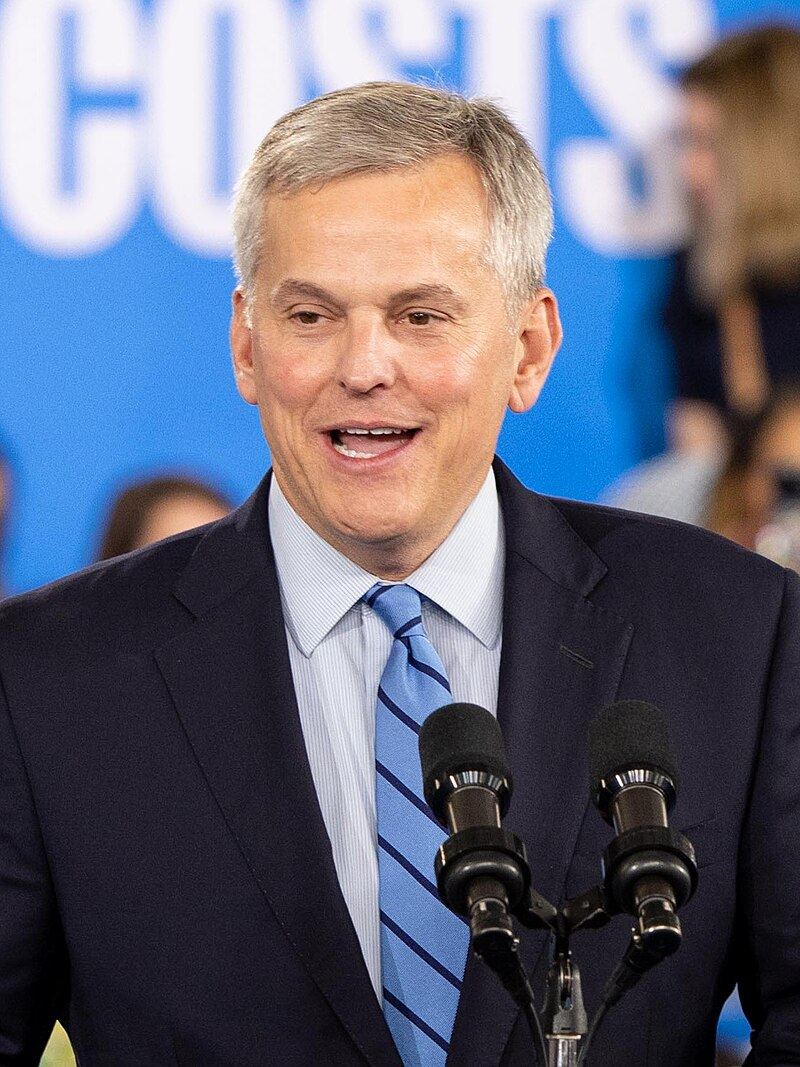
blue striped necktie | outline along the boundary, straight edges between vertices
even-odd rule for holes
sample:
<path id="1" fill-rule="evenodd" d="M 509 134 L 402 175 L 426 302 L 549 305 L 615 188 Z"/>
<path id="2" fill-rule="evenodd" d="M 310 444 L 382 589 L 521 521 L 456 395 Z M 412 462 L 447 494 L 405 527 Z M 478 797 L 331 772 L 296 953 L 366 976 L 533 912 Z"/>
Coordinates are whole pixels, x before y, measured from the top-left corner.
<path id="1" fill-rule="evenodd" d="M 436 850 L 446 837 L 424 800 L 417 740 L 421 724 L 431 712 L 453 700 L 445 670 L 423 627 L 419 594 L 408 585 L 374 585 L 364 598 L 388 627 L 394 638 L 390 655 L 379 684 L 376 717 L 376 790 L 379 860 L 382 979 L 385 1017 L 406 1067 L 444 1067 L 460 992 L 469 939 L 467 925 L 442 904 L 437 892 L 433 867 Z"/>

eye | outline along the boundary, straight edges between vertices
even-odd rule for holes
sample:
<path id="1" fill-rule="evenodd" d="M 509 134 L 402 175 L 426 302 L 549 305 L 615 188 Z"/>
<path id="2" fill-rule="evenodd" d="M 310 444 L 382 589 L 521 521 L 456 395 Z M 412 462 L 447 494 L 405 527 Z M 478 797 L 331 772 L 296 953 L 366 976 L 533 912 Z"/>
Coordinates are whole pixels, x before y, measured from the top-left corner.
<path id="1" fill-rule="evenodd" d="M 428 311 L 409 311 L 405 317 L 412 326 L 426 326 L 441 322 L 443 318 Z"/>
<path id="2" fill-rule="evenodd" d="M 317 323 L 321 317 L 319 313 L 313 311 L 303 310 L 295 313 L 292 317 L 301 323 L 311 325 Z"/>

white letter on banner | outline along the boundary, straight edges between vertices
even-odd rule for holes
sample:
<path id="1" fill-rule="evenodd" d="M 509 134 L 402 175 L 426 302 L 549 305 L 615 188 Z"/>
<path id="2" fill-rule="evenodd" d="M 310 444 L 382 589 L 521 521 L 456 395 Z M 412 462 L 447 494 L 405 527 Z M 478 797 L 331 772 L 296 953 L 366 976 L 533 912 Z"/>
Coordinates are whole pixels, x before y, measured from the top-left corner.
<path id="1" fill-rule="evenodd" d="M 227 256 L 231 242 L 230 199 L 233 181 L 263 136 L 280 115 L 300 102 L 300 89 L 293 65 L 291 27 L 287 4 L 279 0 L 165 0 L 157 6 L 154 26 L 151 103 L 154 209 L 166 231 L 190 251 L 209 256 Z"/>
<path id="2" fill-rule="evenodd" d="M 110 102 L 98 98 L 135 93 L 139 75 L 138 6 L 127 0 L 37 0 L 8 0 L 0 10 L 0 208 L 10 229 L 28 246 L 49 255 L 74 256 L 97 252 L 118 241 L 130 224 L 140 204 L 138 119 L 132 112 L 132 100 Z M 70 98 L 73 93 L 78 100 L 71 109 Z M 71 54 L 72 70 L 64 61 Z"/>
<path id="3" fill-rule="evenodd" d="M 707 0 L 576 0 L 565 15 L 563 39 L 564 58 L 578 88 L 601 122 L 609 129 L 612 139 L 578 138 L 561 147 L 556 174 L 560 203 L 576 235 L 597 252 L 612 255 L 662 254 L 681 240 L 685 222 L 675 158 L 667 137 L 676 120 L 677 91 L 670 79 L 653 63 L 656 58 L 665 64 L 684 65 L 706 48 L 713 37 L 713 9 Z M 631 165 L 641 167 L 643 195 L 638 198 L 631 187 Z M 641 18 L 648 37 L 636 41 L 633 19 Z"/>
<path id="4" fill-rule="evenodd" d="M 565 0 L 505 0 L 502 4 L 494 0 L 453 0 L 457 9 L 471 19 L 466 44 L 467 51 L 468 92 L 488 96 L 496 100 L 520 126 L 544 163 L 547 140 L 547 102 L 548 96 L 546 38 L 542 24 L 563 6 Z"/>
<path id="5" fill-rule="evenodd" d="M 309 40 L 314 64 L 314 71 L 323 92 L 366 81 L 398 79 L 402 77 L 402 63 L 434 64 L 446 54 L 449 48 L 446 8 L 431 0 L 351 0 L 308 0 L 307 12 Z M 380 35 L 370 32 L 369 16 L 382 18 L 383 31 Z"/>

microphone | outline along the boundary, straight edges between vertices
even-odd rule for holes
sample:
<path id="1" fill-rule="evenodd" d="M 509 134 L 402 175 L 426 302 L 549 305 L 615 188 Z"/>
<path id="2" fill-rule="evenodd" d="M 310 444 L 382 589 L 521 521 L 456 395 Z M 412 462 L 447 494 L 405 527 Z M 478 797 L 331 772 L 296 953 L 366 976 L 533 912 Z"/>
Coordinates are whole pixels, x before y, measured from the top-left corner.
<path id="1" fill-rule="evenodd" d="M 697 885 L 697 870 L 693 846 L 684 836 L 669 828 L 668 813 L 675 801 L 678 779 L 676 762 L 666 721 L 659 709 L 643 701 L 626 700 L 603 709 L 590 724 L 588 741 L 590 780 L 593 799 L 604 819 L 612 825 L 617 835 L 604 854 L 605 884 L 615 907 L 638 918 L 634 934 L 641 966 L 652 964 L 676 951 L 682 939 L 681 928 L 676 912 L 692 895 Z"/>
<path id="2" fill-rule="evenodd" d="M 429 715 L 421 727 L 419 747 L 425 798 L 439 822 L 453 834 L 466 826 L 486 824 L 500 826 L 500 821 L 507 811 L 513 787 L 513 781 L 507 765 L 501 729 L 496 719 L 484 708 L 469 703 L 452 703 Z"/>
<path id="3" fill-rule="evenodd" d="M 425 799 L 439 822 L 451 835 L 438 850 L 435 867 L 440 897 L 451 910 L 469 919 L 474 950 L 496 969 L 503 967 L 509 953 L 515 954 L 517 942 L 509 914 L 518 906 L 530 887 L 530 875 L 523 841 L 500 827 L 512 795 L 513 781 L 506 760 L 501 729 L 489 711 L 474 704 L 454 703 L 432 713 L 421 726 L 419 745 Z"/>

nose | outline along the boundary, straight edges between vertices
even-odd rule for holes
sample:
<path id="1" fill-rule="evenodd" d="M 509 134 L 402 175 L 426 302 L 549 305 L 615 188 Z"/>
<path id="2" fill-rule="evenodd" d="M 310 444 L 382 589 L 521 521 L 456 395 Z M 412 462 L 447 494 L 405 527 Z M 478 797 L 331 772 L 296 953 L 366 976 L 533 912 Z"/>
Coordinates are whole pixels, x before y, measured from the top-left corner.
<path id="1" fill-rule="evenodd" d="M 394 383 L 396 376 L 396 360 L 391 337 L 383 321 L 377 317 L 354 318 L 343 333 L 341 354 L 339 360 L 339 381 L 342 387 L 351 393 L 366 394 L 379 387 L 389 387 Z"/>

